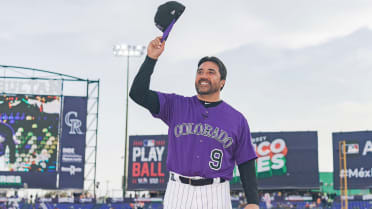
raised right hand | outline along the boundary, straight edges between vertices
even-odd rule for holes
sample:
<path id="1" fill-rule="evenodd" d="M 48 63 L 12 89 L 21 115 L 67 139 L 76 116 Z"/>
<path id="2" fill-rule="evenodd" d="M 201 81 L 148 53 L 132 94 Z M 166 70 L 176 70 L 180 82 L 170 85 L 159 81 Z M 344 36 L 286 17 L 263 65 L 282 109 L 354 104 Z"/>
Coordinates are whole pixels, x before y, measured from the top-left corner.
<path id="1" fill-rule="evenodd" d="M 148 44 L 147 50 L 147 54 L 150 58 L 154 59 L 158 59 L 158 58 L 162 53 L 164 51 L 165 41 L 161 42 L 161 36 L 157 37 Z"/>

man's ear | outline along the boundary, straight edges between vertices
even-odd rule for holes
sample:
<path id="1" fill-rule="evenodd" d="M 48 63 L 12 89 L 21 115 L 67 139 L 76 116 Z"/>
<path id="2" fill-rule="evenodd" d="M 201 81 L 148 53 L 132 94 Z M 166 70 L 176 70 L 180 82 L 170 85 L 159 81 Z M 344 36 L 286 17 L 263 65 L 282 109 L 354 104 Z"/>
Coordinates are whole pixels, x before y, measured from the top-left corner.
<path id="1" fill-rule="evenodd" d="M 221 91 L 225 85 L 226 80 L 221 80 L 221 84 L 220 89 Z"/>

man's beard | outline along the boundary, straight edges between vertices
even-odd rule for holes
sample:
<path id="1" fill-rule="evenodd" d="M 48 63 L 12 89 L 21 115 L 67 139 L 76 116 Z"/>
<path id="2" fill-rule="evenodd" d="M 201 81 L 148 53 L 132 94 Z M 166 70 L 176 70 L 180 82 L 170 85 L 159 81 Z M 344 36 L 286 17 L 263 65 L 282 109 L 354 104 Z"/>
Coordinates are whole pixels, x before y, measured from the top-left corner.
<path id="1" fill-rule="evenodd" d="M 213 85 L 208 81 L 207 81 L 209 84 L 209 88 L 206 90 L 202 90 L 198 88 L 200 85 L 201 80 L 200 82 L 199 80 L 199 83 L 195 83 L 195 88 L 198 94 L 201 95 L 207 95 L 215 93 L 219 90 L 219 87 L 217 85 Z"/>

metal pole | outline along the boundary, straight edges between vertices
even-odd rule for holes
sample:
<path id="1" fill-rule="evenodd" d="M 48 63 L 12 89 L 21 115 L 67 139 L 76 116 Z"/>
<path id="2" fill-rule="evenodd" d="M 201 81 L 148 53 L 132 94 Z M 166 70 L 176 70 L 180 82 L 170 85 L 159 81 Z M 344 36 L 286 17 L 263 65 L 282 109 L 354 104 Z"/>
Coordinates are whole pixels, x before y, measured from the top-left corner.
<path id="1" fill-rule="evenodd" d="M 339 161 L 340 171 L 342 170 L 344 171 L 342 175 L 340 175 L 340 188 L 341 194 L 340 198 L 341 204 L 341 209 L 348 209 L 348 194 L 347 181 L 347 177 L 346 152 L 346 142 L 344 139 L 343 141 L 339 141 Z"/>
<path id="2" fill-rule="evenodd" d="M 130 56 L 128 54 L 127 59 L 127 68 L 126 91 L 126 113 L 125 132 L 125 139 L 124 145 L 125 143 L 124 152 L 124 171 L 123 188 L 123 198 L 125 198 L 126 187 L 127 183 L 127 152 L 128 134 L 128 106 L 129 88 L 129 60 Z"/>
<path id="3" fill-rule="evenodd" d="M 58 140 L 59 138 L 58 147 L 58 151 L 56 167 L 58 172 L 57 171 L 57 176 L 56 187 L 58 188 L 60 187 L 59 183 L 60 173 L 60 167 L 59 167 L 61 163 L 60 161 L 62 153 L 61 147 L 62 133 L 63 120 L 64 102 L 64 93 L 63 95 L 64 87 L 64 80 L 62 77 L 61 81 L 61 85 L 60 100 L 60 117 L 58 126 Z"/>
<path id="4" fill-rule="evenodd" d="M 123 57 L 123 56 L 127 57 L 127 68 L 126 89 L 126 113 L 125 111 L 126 117 L 125 131 L 124 152 L 124 172 L 122 181 L 122 185 L 123 199 L 125 196 L 126 190 L 128 182 L 127 179 L 127 175 L 128 155 L 127 151 L 128 147 L 128 114 L 129 86 L 129 61 L 131 56 L 135 56 L 139 57 L 139 56 L 143 55 L 145 47 L 146 46 L 135 45 L 119 44 L 114 46 L 113 51 L 114 51 L 114 55 L 117 56 Z"/>
<path id="5" fill-rule="evenodd" d="M 96 186 L 97 180 L 96 182 L 97 163 L 97 159 L 98 137 L 98 118 L 99 102 L 100 86 L 100 84 L 99 79 L 97 83 L 98 87 L 97 92 L 97 96 L 96 100 L 97 104 L 96 121 L 97 120 L 96 124 L 96 128 L 95 135 L 96 133 L 95 146 L 95 150 L 94 171 L 94 197 L 96 201 Z"/>
<path id="6" fill-rule="evenodd" d="M 345 209 L 348 209 L 348 194 L 347 177 L 347 172 L 346 174 L 347 169 L 346 160 L 347 160 L 346 155 L 346 141 L 345 139 L 342 143 L 343 149 L 343 160 L 344 158 L 343 162 L 344 172 L 345 170 L 344 175 L 344 187 L 345 203 Z"/>

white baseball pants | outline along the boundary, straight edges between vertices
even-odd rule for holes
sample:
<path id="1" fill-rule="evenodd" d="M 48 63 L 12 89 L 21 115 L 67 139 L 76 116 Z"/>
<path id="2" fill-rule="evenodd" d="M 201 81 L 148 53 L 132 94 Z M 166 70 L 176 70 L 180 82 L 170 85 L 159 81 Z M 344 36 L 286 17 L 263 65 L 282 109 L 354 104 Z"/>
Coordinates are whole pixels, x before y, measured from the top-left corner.
<path id="1" fill-rule="evenodd" d="M 222 183 L 216 182 L 212 184 L 208 185 L 200 186 L 194 186 L 187 184 L 182 183 L 179 179 L 177 175 L 173 180 L 169 179 L 167 186 L 165 195 L 164 200 L 164 209 L 232 209 L 231 201 L 229 180 Z"/>

